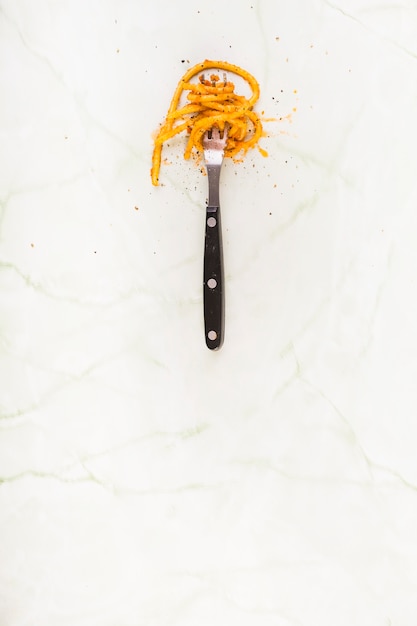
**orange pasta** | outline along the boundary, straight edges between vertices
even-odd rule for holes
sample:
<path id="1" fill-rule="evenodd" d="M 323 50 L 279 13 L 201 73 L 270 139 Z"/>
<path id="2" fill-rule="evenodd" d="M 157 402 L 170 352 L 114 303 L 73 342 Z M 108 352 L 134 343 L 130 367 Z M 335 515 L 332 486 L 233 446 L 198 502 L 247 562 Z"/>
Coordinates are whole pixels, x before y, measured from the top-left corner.
<path id="1" fill-rule="evenodd" d="M 228 135 L 224 156 L 233 157 L 255 146 L 262 134 L 262 125 L 259 117 L 252 109 L 259 96 L 259 86 L 255 78 L 245 70 L 229 62 L 205 60 L 191 68 L 186 72 L 178 84 L 171 102 L 166 118 L 155 139 L 152 160 L 151 176 L 153 185 L 158 185 L 159 171 L 163 144 L 176 135 L 184 131 L 188 132 L 188 139 L 183 156 L 188 159 L 194 149 L 202 153 L 202 139 L 205 132 L 215 125 L 222 131 L 227 123 Z M 202 74 L 198 83 L 189 82 L 195 75 L 208 69 L 228 71 L 240 76 L 249 84 L 252 93 L 249 99 L 234 93 L 234 83 L 227 81 L 221 82 L 218 75 L 212 73 L 209 80 Z M 178 109 L 181 96 L 186 90 L 188 103 Z"/>

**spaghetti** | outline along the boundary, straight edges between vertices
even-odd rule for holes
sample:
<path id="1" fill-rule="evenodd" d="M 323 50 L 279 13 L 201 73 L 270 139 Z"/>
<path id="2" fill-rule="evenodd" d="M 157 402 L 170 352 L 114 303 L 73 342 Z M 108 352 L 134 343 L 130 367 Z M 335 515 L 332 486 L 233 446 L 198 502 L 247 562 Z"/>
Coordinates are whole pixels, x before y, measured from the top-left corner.
<path id="1" fill-rule="evenodd" d="M 158 185 L 162 148 L 164 143 L 181 132 L 187 131 L 189 135 L 184 154 L 184 159 L 189 159 L 194 148 L 200 153 L 203 151 L 202 141 L 204 133 L 215 125 L 222 132 L 227 123 L 228 135 L 224 155 L 233 158 L 243 150 L 244 155 L 248 150 L 256 145 L 263 132 L 261 121 L 258 115 L 252 109 L 259 97 L 259 86 L 255 78 L 247 71 L 229 62 L 205 60 L 191 68 L 186 72 L 178 84 L 172 99 L 166 118 L 155 139 L 152 160 L 151 176 L 153 185 Z M 234 84 L 224 79 L 222 83 L 216 74 L 210 75 L 210 80 L 206 79 L 204 73 L 200 76 L 199 83 L 189 82 L 195 75 L 207 69 L 214 69 L 232 72 L 245 80 L 248 84 L 252 92 L 249 99 L 234 93 Z M 182 108 L 178 108 L 182 94 L 188 91 L 187 102 Z"/>

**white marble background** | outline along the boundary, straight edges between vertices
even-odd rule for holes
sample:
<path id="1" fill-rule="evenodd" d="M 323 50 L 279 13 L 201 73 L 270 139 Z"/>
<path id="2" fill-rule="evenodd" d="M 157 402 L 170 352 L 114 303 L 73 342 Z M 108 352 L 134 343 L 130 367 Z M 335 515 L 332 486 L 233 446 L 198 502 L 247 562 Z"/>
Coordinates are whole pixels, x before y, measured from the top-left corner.
<path id="1" fill-rule="evenodd" d="M 364 0 L 209 0 L 0 0 L 1 159 L 0 308 L 0 626 L 415 626 L 417 618 L 417 332 L 416 160 L 417 118 L 417 2 Z M 206 181 L 193 164 L 181 160 L 182 140 L 172 146 L 173 164 L 162 169 L 160 188 L 152 188 L 149 176 L 152 134 L 165 114 L 176 83 L 187 68 L 207 57 L 235 62 L 255 74 L 262 87 L 259 109 L 282 120 L 268 124 L 267 160 L 254 151 L 242 165 L 227 163 L 222 176 L 222 199 L 227 292 L 226 337 L 222 351 L 210 353 L 204 345 L 202 310 L 202 266 Z"/>

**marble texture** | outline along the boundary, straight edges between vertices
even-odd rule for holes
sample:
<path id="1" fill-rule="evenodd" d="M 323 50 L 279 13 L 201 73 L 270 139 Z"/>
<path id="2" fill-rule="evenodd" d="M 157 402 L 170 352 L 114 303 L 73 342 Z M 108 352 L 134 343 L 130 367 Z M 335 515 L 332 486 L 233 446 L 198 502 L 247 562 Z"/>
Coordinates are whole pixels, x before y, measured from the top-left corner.
<path id="1" fill-rule="evenodd" d="M 0 626 L 415 626 L 417 617 L 417 319 L 416 274 L 417 2 L 366 0 L 239 0 L 201 2 L 186 0 L 0 0 L 1 154 L 0 199 L 1 346 L 0 351 Z M 152 188 L 149 175 L 152 135 L 164 116 L 177 81 L 188 67 L 206 58 L 221 58 L 248 68 L 262 84 L 259 109 L 278 120 L 267 124 L 266 159 L 254 150 L 242 164 L 227 163 L 221 176 L 227 298 L 225 345 L 213 354 L 204 345 L 202 310 L 202 262 L 206 181 L 194 164 L 177 158 L 184 144 L 179 139 L 166 153 L 173 163 L 161 169 L 161 187 Z"/>

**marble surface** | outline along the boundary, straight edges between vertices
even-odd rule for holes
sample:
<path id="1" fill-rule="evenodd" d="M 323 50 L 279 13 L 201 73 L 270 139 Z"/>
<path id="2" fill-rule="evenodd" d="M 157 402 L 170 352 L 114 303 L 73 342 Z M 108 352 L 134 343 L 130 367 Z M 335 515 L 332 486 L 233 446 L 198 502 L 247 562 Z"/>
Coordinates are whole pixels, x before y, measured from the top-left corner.
<path id="1" fill-rule="evenodd" d="M 1 362 L 0 477 L 0 626 L 415 626 L 417 613 L 417 343 L 416 252 L 417 10 L 416 1 L 338 0 L 149 1 L 145 0 L 0 0 L 1 154 L 0 199 Z M 266 159 L 255 150 L 240 164 L 226 163 L 221 179 L 227 298 L 225 345 L 215 354 L 205 349 L 202 313 L 202 267 L 206 181 L 194 164 L 179 158 L 184 141 L 174 142 L 158 188 L 152 187 L 149 176 L 152 135 L 165 115 L 173 90 L 184 71 L 205 58 L 223 59 L 247 68 L 261 83 L 259 110 L 278 120 L 267 124 Z"/>

